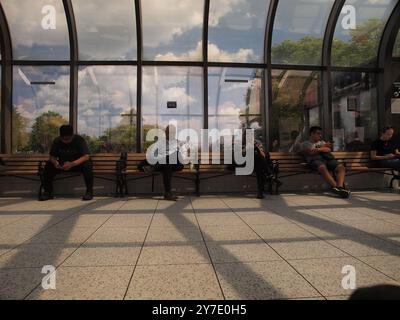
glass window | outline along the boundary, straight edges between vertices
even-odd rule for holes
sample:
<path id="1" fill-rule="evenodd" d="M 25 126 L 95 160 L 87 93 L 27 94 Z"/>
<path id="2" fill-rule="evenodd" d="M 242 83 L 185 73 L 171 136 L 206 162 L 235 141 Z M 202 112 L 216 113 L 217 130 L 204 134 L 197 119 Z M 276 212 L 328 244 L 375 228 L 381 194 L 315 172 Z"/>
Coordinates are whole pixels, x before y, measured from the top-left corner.
<path id="1" fill-rule="evenodd" d="M 273 151 L 290 152 L 297 152 L 301 151 L 301 143 L 308 138 L 309 127 L 317 125 L 321 125 L 321 76 L 319 72 L 315 71 L 281 70 L 272 70 L 272 92 L 273 96 L 272 113 L 272 129 Z"/>
<path id="2" fill-rule="evenodd" d="M 54 138 L 58 136 L 58 131 L 60 126 L 69 122 L 69 94 L 70 82 L 69 67 L 47 66 L 43 67 L 21 66 L 15 66 L 14 70 L 12 118 L 12 144 L 13 152 L 20 153 L 45 153 L 49 152 L 51 144 Z"/>
<path id="3" fill-rule="evenodd" d="M 137 56 L 136 23 L 134 0 L 119 0 L 115 1 L 103 0 L 73 0 L 74 12 L 76 18 L 79 46 L 79 54 L 80 60 L 135 60 Z"/>
<path id="4" fill-rule="evenodd" d="M 377 114 L 377 100 L 376 77 L 374 74 L 353 72 L 332 72 L 333 84 L 333 101 L 332 105 L 333 111 L 333 129 L 334 151 L 364 151 L 369 150 L 370 143 L 377 138 L 378 131 Z"/>
<path id="5" fill-rule="evenodd" d="M 208 73 L 209 81 L 209 129 L 230 130 L 233 135 L 235 129 L 246 129 L 251 128 L 255 129 L 256 138 L 264 141 L 263 132 L 262 128 L 264 124 L 263 117 L 263 87 L 264 71 L 260 69 L 228 68 L 210 68 Z"/>
<path id="6" fill-rule="evenodd" d="M 136 67 L 130 66 L 82 66 L 79 70 L 78 123 L 78 132 L 87 139 L 91 153 L 100 153 L 130 151 L 136 151 L 136 101 L 137 103 L 136 94 L 137 83 L 136 76 Z"/>
<path id="7" fill-rule="evenodd" d="M 316 1 L 302 0 L 292 1 L 294 0 L 279 0 L 274 26 L 272 41 L 272 63 L 279 64 L 299 64 L 316 65 L 321 64 L 322 58 L 322 48 L 325 31 L 334 0 L 320 0 Z"/>
<path id="8" fill-rule="evenodd" d="M 178 133 L 183 130 L 190 129 L 196 130 L 200 138 L 200 131 L 203 127 L 203 77 L 202 68 L 190 67 L 143 67 L 143 105 L 142 109 L 143 119 L 143 139 L 146 140 L 146 135 L 149 130 L 156 128 L 165 129 L 170 123 L 174 124 L 177 128 Z M 153 142 L 144 142 L 146 148 Z"/>
<path id="9" fill-rule="evenodd" d="M 141 2 L 143 26 L 144 60 L 179 61 L 198 61 L 202 60 L 202 36 L 204 9 L 204 1 L 196 0 L 149 0 Z"/>
<path id="10" fill-rule="evenodd" d="M 394 48 L 393 55 L 395 57 L 400 57 L 400 31 L 399 31 L 396 41 Z"/>
<path id="11" fill-rule="evenodd" d="M 368 0 L 347 0 L 339 17 L 335 31 L 332 49 L 332 64 L 338 66 L 375 66 L 380 40 L 387 21 L 392 11 L 398 0 L 380 0 L 376 1 Z"/>
<path id="12" fill-rule="evenodd" d="M 212 0 L 210 5 L 209 32 L 208 57 L 209 61 L 226 62 L 255 63 L 262 63 L 264 59 L 264 49 L 266 22 L 270 1 L 268 0 L 246 0 L 238 1 Z"/>
<path id="13" fill-rule="evenodd" d="M 14 60 L 69 60 L 70 54 L 68 29 L 63 4 L 61 0 L 3 0 L 2 3 L 10 29 L 12 39 Z"/>

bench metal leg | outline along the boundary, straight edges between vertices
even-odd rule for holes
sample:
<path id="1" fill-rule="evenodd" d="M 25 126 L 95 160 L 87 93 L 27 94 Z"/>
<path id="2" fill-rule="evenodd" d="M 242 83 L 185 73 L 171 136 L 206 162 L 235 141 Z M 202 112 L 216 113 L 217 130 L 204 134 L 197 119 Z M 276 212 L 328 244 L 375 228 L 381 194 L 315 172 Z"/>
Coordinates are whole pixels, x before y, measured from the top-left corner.
<path id="1" fill-rule="evenodd" d="M 198 173 L 197 172 L 195 182 L 195 186 L 196 196 L 199 197 L 200 197 L 200 177 Z"/>

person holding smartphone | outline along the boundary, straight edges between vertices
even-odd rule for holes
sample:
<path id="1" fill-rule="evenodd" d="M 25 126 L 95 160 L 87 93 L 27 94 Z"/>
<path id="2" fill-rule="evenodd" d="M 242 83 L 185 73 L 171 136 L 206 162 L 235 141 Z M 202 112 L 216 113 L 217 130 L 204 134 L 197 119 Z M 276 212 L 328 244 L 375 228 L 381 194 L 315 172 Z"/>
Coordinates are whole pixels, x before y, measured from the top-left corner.
<path id="1" fill-rule="evenodd" d="M 326 181 L 330 184 L 332 192 L 344 198 L 348 198 L 350 195 L 350 191 L 345 188 L 345 177 L 346 171 L 343 165 L 338 163 L 332 153 L 333 145 L 331 142 L 327 142 L 322 139 L 322 127 L 312 127 L 310 130 L 310 138 L 302 144 L 302 153 L 310 168 L 320 173 Z"/>
<path id="2" fill-rule="evenodd" d="M 92 164 L 90 160 L 89 151 L 87 144 L 83 137 L 80 136 L 73 133 L 73 128 L 69 125 L 64 125 L 59 128 L 60 135 L 54 141 L 51 147 L 50 158 L 44 169 L 44 192 L 39 200 L 42 201 L 46 201 L 54 198 L 53 193 L 53 181 L 56 175 L 66 172 L 78 172 L 83 174 L 87 191 L 81 200 L 88 201 L 93 199 L 93 173 Z"/>
<path id="3" fill-rule="evenodd" d="M 385 168 L 391 168 L 396 171 L 400 171 L 400 154 L 398 146 L 392 140 L 395 132 L 393 127 L 389 126 L 381 130 L 380 138 L 374 142 L 371 146 L 371 160 L 376 162 L 377 166 Z"/>

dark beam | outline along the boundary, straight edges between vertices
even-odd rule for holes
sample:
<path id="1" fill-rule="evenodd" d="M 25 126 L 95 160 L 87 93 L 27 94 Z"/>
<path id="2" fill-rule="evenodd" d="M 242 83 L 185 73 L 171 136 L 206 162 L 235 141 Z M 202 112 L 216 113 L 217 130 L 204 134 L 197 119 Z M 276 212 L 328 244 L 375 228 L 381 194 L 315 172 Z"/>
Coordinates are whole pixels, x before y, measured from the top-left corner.
<path id="1" fill-rule="evenodd" d="M 339 71 L 340 69 L 333 70 L 331 63 L 332 59 L 331 51 L 332 53 L 333 40 L 336 26 L 342 9 L 346 1 L 347 0 L 336 0 L 334 3 L 327 23 L 323 41 L 322 56 L 322 65 L 324 69 L 321 76 L 322 90 L 322 98 L 321 123 L 327 138 L 331 140 L 333 138 L 332 101 L 332 71 Z"/>
<path id="2" fill-rule="evenodd" d="M 136 144 L 136 148 L 137 152 L 142 152 L 142 126 L 143 128 L 142 119 L 142 88 L 143 66 L 143 41 L 142 24 L 142 20 L 140 0 L 135 0 L 135 9 L 137 40 L 137 103 L 136 110 L 137 108 L 136 136 L 137 137 Z"/>
<path id="3" fill-rule="evenodd" d="M 381 128 L 390 123 L 390 115 L 392 91 L 392 57 L 396 39 L 400 28 L 400 2 L 398 2 L 391 14 L 385 27 L 380 43 L 377 62 L 379 68 L 385 70 L 378 75 L 378 121 L 380 128 Z"/>
<path id="4" fill-rule="evenodd" d="M 1 129 L 0 133 L 1 143 L 1 153 L 7 154 L 12 153 L 12 130 L 11 126 L 12 122 L 12 88 L 13 84 L 12 53 L 12 45 L 10 32 L 6 17 L 1 2 L 0 5 L 0 30 L 1 52 L 2 57 L 1 84 Z"/>
<path id="5" fill-rule="evenodd" d="M 69 122 L 73 127 L 75 132 L 79 131 L 78 130 L 78 71 L 79 73 L 78 66 L 79 54 L 77 30 L 75 17 L 71 0 L 63 0 L 64 9 L 68 26 L 70 49 L 70 105 Z"/>

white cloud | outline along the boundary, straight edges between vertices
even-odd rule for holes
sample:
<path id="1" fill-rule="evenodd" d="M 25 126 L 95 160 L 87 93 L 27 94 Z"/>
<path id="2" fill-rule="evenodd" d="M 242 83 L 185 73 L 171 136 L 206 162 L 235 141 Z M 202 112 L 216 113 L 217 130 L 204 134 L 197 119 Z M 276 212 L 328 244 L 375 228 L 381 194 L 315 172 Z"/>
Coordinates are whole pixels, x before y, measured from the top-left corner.
<path id="1" fill-rule="evenodd" d="M 248 49 L 242 48 L 235 52 L 229 52 L 222 50 L 215 44 L 209 42 L 208 47 L 208 55 L 209 61 L 226 62 L 243 62 L 256 61 L 257 59 L 252 49 Z M 198 42 L 196 49 L 180 55 L 175 54 L 170 52 L 162 55 L 157 55 L 155 59 L 161 61 L 196 61 L 200 59 L 202 55 L 202 42 Z"/>

